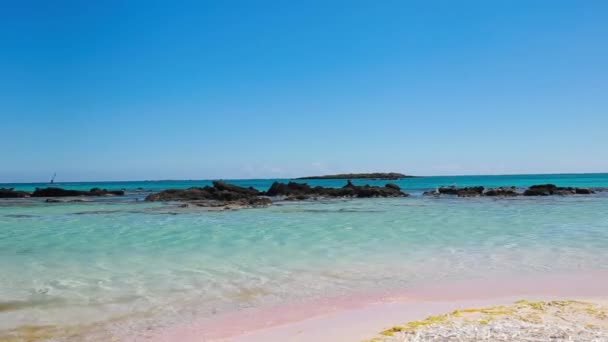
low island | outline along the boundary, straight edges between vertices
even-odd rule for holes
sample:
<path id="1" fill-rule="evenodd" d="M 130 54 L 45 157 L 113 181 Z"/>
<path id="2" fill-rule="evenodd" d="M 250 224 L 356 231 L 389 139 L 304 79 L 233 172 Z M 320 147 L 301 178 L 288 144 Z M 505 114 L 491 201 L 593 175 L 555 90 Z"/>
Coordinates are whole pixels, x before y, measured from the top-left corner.
<path id="1" fill-rule="evenodd" d="M 406 178 L 414 178 L 415 176 L 408 175 L 392 172 L 387 173 L 357 173 L 339 174 L 329 175 L 315 176 L 301 177 L 295 179 L 303 180 L 326 179 L 366 179 L 389 180 L 394 180 Z"/>

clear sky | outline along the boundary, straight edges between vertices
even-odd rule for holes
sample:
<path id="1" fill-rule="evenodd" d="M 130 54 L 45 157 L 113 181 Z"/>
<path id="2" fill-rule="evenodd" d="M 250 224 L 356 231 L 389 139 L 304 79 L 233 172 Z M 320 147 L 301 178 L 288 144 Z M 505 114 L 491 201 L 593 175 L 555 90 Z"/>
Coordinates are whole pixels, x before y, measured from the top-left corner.
<path id="1" fill-rule="evenodd" d="M 566 172 L 608 172 L 608 1 L 571 0 L 525 1 L 196 1 L 0 1 L 0 182 L 45 181 L 56 171 L 58 181 L 288 177 L 337 172 L 394 171 L 420 175 L 539 173 Z"/>

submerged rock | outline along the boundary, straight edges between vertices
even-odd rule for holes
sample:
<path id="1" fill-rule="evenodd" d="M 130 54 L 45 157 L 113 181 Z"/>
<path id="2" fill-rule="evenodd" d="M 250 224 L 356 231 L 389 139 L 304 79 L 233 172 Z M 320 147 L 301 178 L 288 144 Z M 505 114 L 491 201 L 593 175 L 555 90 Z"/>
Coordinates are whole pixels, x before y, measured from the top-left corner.
<path id="1" fill-rule="evenodd" d="M 13 189 L 15 188 L 0 188 L 0 198 L 22 198 L 29 197 L 31 193 L 24 191 L 17 191 Z"/>
<path id="2" fill-rule="evenodd" d="M 228 201 L 206 200 L 189 202 L 179 206 L 185 208 L 193 206 L 195 207 L 214 208 L 219 208 L 223 210 L 231 210 L 249 208 L 258 208 L 267 207 L 273 204 L 270 198 L 264 197 L 254 197 L 254 198 L 234 200 L 235 201 Z"/>
<path id="3" fill-rule="evenodd" d="M 50 197 L 52 198 L 48 198 L 44 201 L 47 203 L 74 203 L 89 202 L 88 200 L 80 199 L 62 199 L 54 198 Z"/>

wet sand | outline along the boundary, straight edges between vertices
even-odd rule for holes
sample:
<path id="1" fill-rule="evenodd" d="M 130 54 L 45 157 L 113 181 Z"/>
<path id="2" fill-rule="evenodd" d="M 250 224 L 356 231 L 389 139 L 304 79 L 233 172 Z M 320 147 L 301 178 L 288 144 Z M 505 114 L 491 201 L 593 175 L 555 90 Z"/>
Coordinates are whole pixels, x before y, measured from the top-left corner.
<path id="1" fill-rule="evenodd" d="M 137 341 L 252 341 L 359 341 L 386 336 L 378 334 L 394 326 L 401 326 L 407 322 L 423 320 L 430 316 L 445 314 L 460 309 L 493 307 L 499 305 L 510 305 L 523 299 L 527 301 L 578 300 L 604 305 L 608 300 L 608 273 L 586 273 L 581 274 L 535 276 L 516 279 L 498 279 L 465 281 L 444 285 L 437 285 L 388 294 L 370 294 L 312 301 L 308 303 L 237 313 L 225 316 L 213 321 L 199 322 L 167 329 L 150 338 L 135 337 L 126 340 Z"/>

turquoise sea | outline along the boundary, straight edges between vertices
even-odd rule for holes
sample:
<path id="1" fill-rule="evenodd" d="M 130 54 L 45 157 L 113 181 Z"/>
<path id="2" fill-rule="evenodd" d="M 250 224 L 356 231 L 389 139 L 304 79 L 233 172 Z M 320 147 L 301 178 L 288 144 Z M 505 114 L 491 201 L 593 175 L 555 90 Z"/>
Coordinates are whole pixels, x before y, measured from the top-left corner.
<path id="1" fill-rule="evenodd" d="M 370 291 L 404 289 L 432 283 L 510 275 L 596 271 L 608 270 L 608 193 L 602 192 L 589 196 L 530 198 L 431 198 L 420 196 L 423 191 L 442 185 L 525 186 L 542 183 L 554 183 L 561 186 L 608 187 L 608 174 L 431 177 L 402 179 L 394 182 L 413 195 L 407 198 L 338 200 L 279 203 L 269 208 L 216 212 L 179 208 L 172 204 L 141 202 L 149 191 L 205 185 L 211 181 L 169 181 L 58 183 L 60 187 L 75 189 L 103 188 L 128 190 L 127 196 L 102 198 L 80 203 L 46 203 L 41 199 L 0 200 L 0 336 L 22 326 L 53 326 L 94 325 L 109 336 L 118 336 L 200 319 L 211 319 L 220 314 L 318 298 Z M 274 180 L 228 180 L 232 183 L 265 190 Z M 0 184 L 0 186 L 28 190 L 49 184 Z M 345 180 L 320 180 L 307 182 L 326 186 L 343 186 Z M 361 181 L 355 183 L 383 184 L 388 181 Z"/>
<path id="2" fill-rule="evenodd" d="M 446 185 L 468 186 L 483 185 L 488 187 L 507 186 L 525 187 L 536 184 L 547 183 L 553 183 L 559 185 L 563 185 L 583 187 L 608 187 L 608 173 L 596 173 L 594 174 L 555 174 L 521 175 L 473 176 L 440 176 L 409 178 L 389 182 L 395 183 L 410 192 L 419 192 L 424 190 L 433 189 L 437 186 Z M 141 190 L 156 191 L 171 188 L 187 188 L 195 186 L 211 185 L 212 180 L 164 180 L 160 181 L 146 181 L 74 182 L 59 182 L 54 185 L 65 189 L 86 190 L 95 187 L 113 189 Z M 252 186 L 260 190 L 266 190 L 275 181 L 286 182 L 290 179 L 238 179 L 234 180 L 226 180 L 230 183 L 242 186 Z M 38 187 L 48 187 L 49 183 L 0 183 L 0 188 L 5 187 L 31 191 Z M 319 185 L 329 187 L 339 187 L 345 185 L 345 180 L 296 180 L 300 182 L 305 182 L 312 185 Z M 383 180 L 354 180 L 355 184 L 381 185 L 388 182 Z"/>

